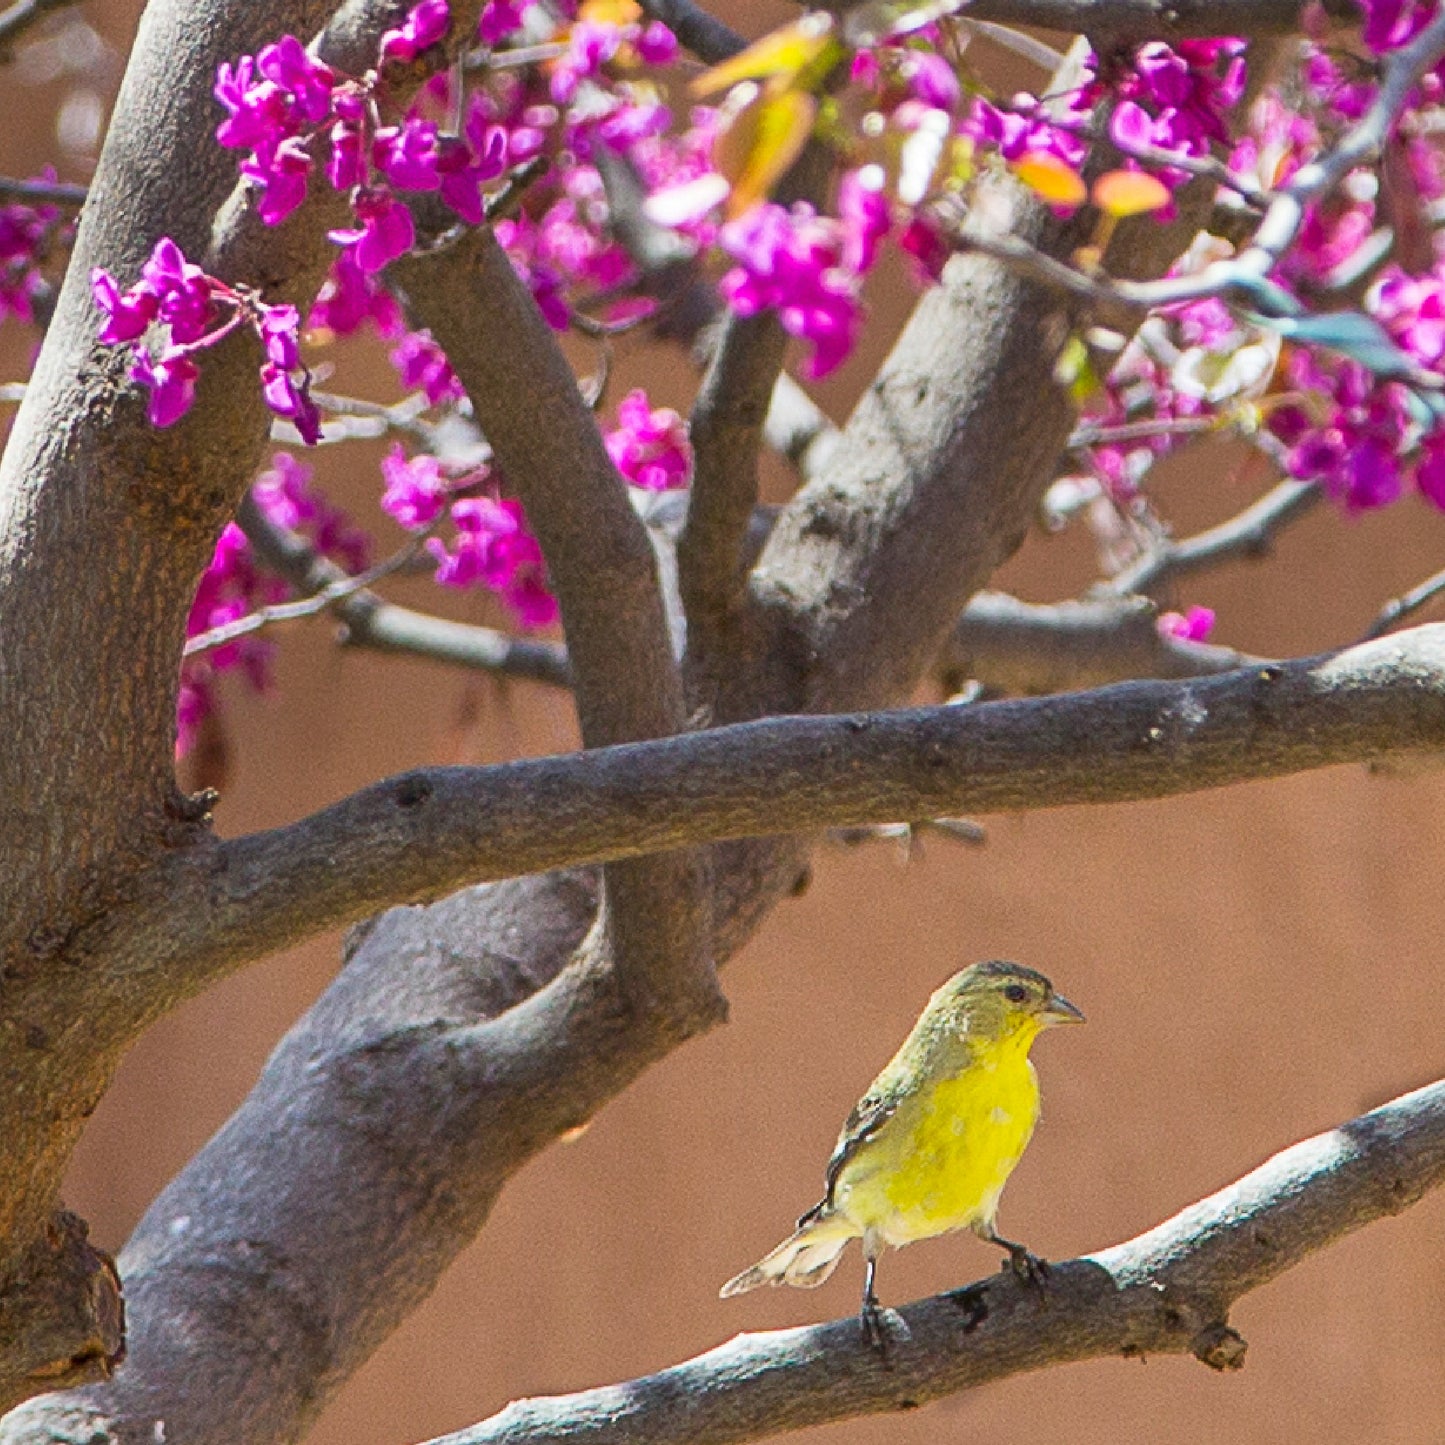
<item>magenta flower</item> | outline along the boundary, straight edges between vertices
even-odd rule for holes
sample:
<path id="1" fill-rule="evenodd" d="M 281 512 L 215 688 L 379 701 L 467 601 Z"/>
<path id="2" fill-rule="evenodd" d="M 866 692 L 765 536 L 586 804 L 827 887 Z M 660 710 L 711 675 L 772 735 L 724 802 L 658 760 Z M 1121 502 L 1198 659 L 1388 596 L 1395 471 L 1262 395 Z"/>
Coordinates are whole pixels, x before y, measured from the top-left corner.
<path id="1" fill-rule="evenodd" d="M 390 61 L 409 62 L 445 37 L 451 21 L 447 0 L 420 0 L 407 14 L 402 26 L 385 32 L 381 40 L 380 53 L 383 63 Z"/>
<path id="2" fill-rule="evenodd" d="M 740 263 L 719 282 L 719 292 L 736 313 L 746 316 L 775 308 L 785 331 L 812 344 L 806 370 L 811 377 L 820 378 L 838 367 L 851 351 L 862 319 L 857 276 L 843 269 L 844 232 L 841 223 L 818 217 L 808 205 L 798 202 L 790 212 L 773 203 L 764 203 L 722 227 L 719 238 L 724 250 Z"/>
<path id="3" fill-rule="evenodd" d="M 421 388 L 432 406 L 437 406 L 449 401 L 460 400 L 466 395 L 446 356 L 428 331 L 408 332 L 389 353 L 389 359 L 397 371 L 403 385 L 409 388 Z"/>
<path id="4" fill-rule="evenodd" d="M 1156 620 L 1157 629 L 1161 636 L 1192 642 L 1202 642 L 1207 640 L 1212 630 L 1216 615 L 1212 609 L 1200 606 L 1191 606 L 1185 614 L 1172 611 L 1161 613 Z"/>
<path id="5" fill-rule="evenodd" d="M 484 46 L 494 47 L 522 28 L 526 11 L 529 7 L 530 0 L 488 0 L 482 11 L 479 21 L 479 37 Z"/>
<path id="6" fill-rule="evenodd" d="M 450 551 L 439 538 L 429 538 L 425 546 L 438 563 L 434 579 L 441 585 L 459 588 L 481 585 L 497 593 L 526 627 L 542 627 L 556 620 L 558 606 L 546 586 L 545 569 L 539 544 L 529 530 L 521 504 L 514 499 L 467 498 L 451 504 L 451 518 L 457 531 Z"/>
<path id="7" fill-rule="evenodd" d="M 106 317 L 99 333 L 99 340 L 107 345 L 133 341 L 141 337 L 159 312 L 159 298 L 147 285 L 140 284 L 122 293 L 113 277 L 102 268 L 96 267 L 91 272 L 91 288 L 94 301 Z"/>
<path id="8" fill-rule="evenodd" d="M 199 368 L 189 356 L 178 352 L 164 352 L 159 359 L 153 359 L 144 348 L 138 348 L 134 354 L 129 376 L 151 390 L 147 415 L 152 425 L 161 428 L 170 427 L 183 416 L 193 403 Z"/>
<path id="9" fill-rule="evenodd" d="M 441 199 L 464 220 L 473 225 L 480 225 L 486 216 L 482 188 L 505 172 L 507 165 L 507 131 L 489 121 L 485 97 L 475 93 L 470 97 L 461 137 L 448 137 L 442 144 L 437 166 L 440 176 Z"/>
<path id="10" fill-rule="evenodd" d="M 399 443 L 395 444 L 380 465 L 386 486 L 381 501 L 381 508 L 404 528 L 414 531 L 426 528 L 440 515 L 447 502 L 447 482 L 437 457 L 422 453 L 407 459 Z"/>
<path id="11" fill-rule="evenodd" d="M 659 67 L 669 65 L 677 58 L 679 47 L 676 37 L 670 29 L 660 21 L 653 21 L 644 26 L 633 42 L 638 55 L 646 65 Z"/>
<path id="12" fill-rule="evenodd" d="M 305 201 L 312 160 L 302 141 L 290 137 L 272 149 L 257 152 L 240 163 L 239 172 L 254 182 L 259 191 L 256 211 L 267 225 L 279 225 Z"/>
<path id="13" fill-rule="evenodd" d="M 339 252 L 307 319 L 308 327 L 328 329 L 338 336 L 351 335 L 369 320 L 383 337 L 399 337 L 405 330 L 399 305 L 378 280 L 362 271 L 357 263 L 354 247 Z"/>
<path id="14" fill-rule="evenodd" d="M 40 265 L 55 233 L 60 227 L 60 210 L 53 205 L 0 204 L 0 324 L 9 314 L 26 323 L 33 319 L 32 302 L 46 287 Z M 53 168 L 47 167 L 37 180 L 52 183 L 56 178 Z"/>
<path id="15" fill-rule="evenodd" d="M 692 467 L 692 454 L 686 423 L 676 411 L 670 408 L 651 409 L 646 392 L 636 388 L 625 397 L 618 407 L 618 428 L 606 434 L 605 445 L 613 464 L 631 485 L 650 491 L 674 490 L 688 486 Z"/>
<path id="16" fill-rule="evenodd" d="M 354 230 L 336 230 L 327 234 L 332 241 L 353 250 L 356 263 L 363 273 L 373 274 L 382 270 L 393 260 L 410 250 L 415 241 L 414 224 L 409 210 L 382 187 L 361 188 L 353 199 L 353 210 L 361 226 Z"/>
<path id="17" fill-rule="evenodd" d="M 438 128 L 431 122 L 409 117 L 403 125 L 384 127 L 376 131 L 372 144 L 372 162 L 375 168 L 400 190 L 435 190 L 441 182 L 438 166 Z"/>

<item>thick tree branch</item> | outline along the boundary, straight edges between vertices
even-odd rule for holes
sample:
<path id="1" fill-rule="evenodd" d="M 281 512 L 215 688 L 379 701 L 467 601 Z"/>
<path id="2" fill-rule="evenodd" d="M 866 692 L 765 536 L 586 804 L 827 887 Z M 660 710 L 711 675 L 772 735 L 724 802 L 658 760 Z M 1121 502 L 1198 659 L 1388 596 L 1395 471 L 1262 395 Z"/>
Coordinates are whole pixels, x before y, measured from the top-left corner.
<path id="1" fill-rule="evenodd" d="M 408 259 L 394 267 L 415 315 L 448 355 L 505 477 L 523 502 L 543 550 L 562 612 L 578 715 L 585 744 L 598 746 L 679 732 L 687 722 L 680 668 L 673 647 L 653 548 L 560 348 L 490 229 L 481 227 L 433 255 Z M 710 956 L 708 905 L 701 857 L 685 853 L 618 865 L 605 873 L 606 921 L 623 992 L 639 1009 L 669 1012 L 683 1036 L 718 1021 L 724 1010 Z"/>
<path id="2" fill-rule="evenodd" d="M 201 818 L 174 787 L 173 758 L 176 667 L 195 583 L 265 444 L 269 426 L 256 377 L 260 348 L 241 334 L 207 352 L 196 406 L 174 429 L 152 427 L 121 350 L 100 345 L 88 273 L 102 265 L 128 285 L 162 234 L 224 278 L 265 286 L 268 300 L 310 301 L 334 252 L 325 235 L 344 211 L 342 198 L 317 196 L 282 229 L 262 226 L 236 177 L 235 157 L 213 144 L 215 66 L 287 31 L 309 35 L 326 25 L 320 47 L 325 59 L 358 74 L 375 55 L 380 33 L 406 9 L 392 0 L 353 0 L 338 11 L 323 0 L 213 0 L 201 25 L 191 0 L 156 0 L 145 9 L 57 307 L 0 463 L 0 737 L 0 875 L 6 879 L 6 908 L 0 918 L 0 966 L 6 974 L 6 1018 L 28 1046 L 0 1051 L 0 1297 L 37 1300 L 45 1242 L 65 1227 L 55 1197 L 71 1150 L 136 1027 L 136 1007 L 114 974 L 68 968 L 71 940 L 116 904 L 136 870 L 194 838 Z M 85 1295 L 51 1301 L 50 1320 L 75 1322 L 74 1358 L 96 1351 L 97 1319 L 119 1315 L 113 1276 L 50 1273 Z M 9 1333 L 0 1337 L 0 1396 L 43 1387 Z M 456 26 L 475 26 L 479 0 L 453 5 Z M 0 27 L 27 21 L 38 7 L 22 4 L 0 15 Z M 86 1048 L 62 1048 L 78 1017 L 87 1020 Z M 144 1009 L 152 1017 L 168 1005 L 157 996 Z"/>
<path id="3" fill-rule="evenodd" d="M 435 1445 L 736 1445 L 774 1434 L 877 1412 L 905 1410 L 1021 1372 L 1102 1356 L 1192 1353 L 1216 1370 L 1241 1367 L 1246 1343 L 1226 1322 L 1233 1303 L 1344 1236 L 1378 1219 L 1399 1213 L 1445 1181 L 1445 1083 L 1436 1083 L 1281 1152 L 1243 1178 L 1129 1242 L 1052 1267 L 1045 1308 L 1012 1278 L 1002 1274 L 906 1307 L 886 1367 L 860 1336 L 856 1320 L 739 1337 L 701 1356 L 652 1376 L 568 1396 L 517 1401 L 489 1420 L 431 1442 Z"/>
<path id="4" fill-rule="evenodd" d="M 1445 749 L 1445 624 L 1434 624 L 1325 656 L 1256 666 L 1183 682 L 1138 682 L 1046 698 L 846 716 L 775 718 L 656 741 L 488 767 L 424 769 L 378 783 L 300 822 L 190 852 L 158 866 L 140 887 L 129 919 L 107 925 L 108 939 L 194 989 L 235 963 L 393 905 L 432 898 L 465 884 L 715 842 L 854 825 L 1159 797 L 1336 764 Z M 139 932 L 123 944 L 113 936 L 116 927 Z"/>

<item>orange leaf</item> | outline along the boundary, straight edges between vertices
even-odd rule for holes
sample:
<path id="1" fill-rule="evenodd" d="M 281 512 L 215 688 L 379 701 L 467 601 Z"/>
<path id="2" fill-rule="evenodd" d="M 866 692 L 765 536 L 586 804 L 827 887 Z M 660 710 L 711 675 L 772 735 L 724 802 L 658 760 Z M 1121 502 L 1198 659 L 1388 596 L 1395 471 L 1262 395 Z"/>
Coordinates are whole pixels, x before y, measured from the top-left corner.
<path id="1" fill-rule="evenodd" d="M 717 134 L 712 151 L 713 166 L 733 185 L 727 206 L 729 216 L 738 216 L 764 197 L 798 157 L 812 130 L 818 106 L 812 95 L 797 89 L 749 86 L 752 94 L 731 114 Z"/>
<path id="2" fill-rule="evenodd" d="M 769 80 L 780 77 L 788 81 L 804 83 L 804 74 L 819 71 L 824 75 L 845 52 L 833 35 L 833 19 L 825 12 L 814 12 L 794 23 L 769 33 L 733 57 L 704 72 L 691 83 L 691 92 L 698 96 L 707 96 L 726 89 L 743 80 Z"/>
<path id="3" fill-rule="evenodd" d="M 1167 187 L 1154 176 L 1139 171 L 1115 170 L 1100 176 L 1094 184 L 1092 194 L 1093 203 L 1107 215 L 1119 219 L 1147 213 L 1161 209 L 1169 204 L 1171 196 Z"/>
<path id="4" fill-rule="evenodd" d="M 592 23 L 622 26 L 638 21 L 643 15 L 637 0 L 583 0 L 578 10 L 578 20 Z"/>
<path id="5" fill-rule="evenodd" d="M 1051 206 L 1075 207 L 1083 203 L 1088 193 L 1081 176 L 1068 164 L 1050 152 L 1034 151 L 1027 153 L 1012 165 L 1015 174 Z"/>

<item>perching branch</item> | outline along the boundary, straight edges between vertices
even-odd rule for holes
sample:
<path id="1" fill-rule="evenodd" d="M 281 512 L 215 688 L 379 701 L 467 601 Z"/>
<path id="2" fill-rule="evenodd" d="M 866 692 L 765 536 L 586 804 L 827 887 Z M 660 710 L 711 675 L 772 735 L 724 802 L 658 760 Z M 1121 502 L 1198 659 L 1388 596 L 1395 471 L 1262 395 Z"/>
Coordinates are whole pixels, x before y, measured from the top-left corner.
<path id="1" fill-rule="evenodd" d="M 1227 1322 L 1235 1301 L 1367 1223 L 1402 1212 L 1445 1181 L 1445 1088 L 1445 1082 L 1430 1085 L 1279 1153 L 1235 1183 L 1125 1243 L 1052 1267 L 1044 1310 L 1026 1288 L 1004 1273 L 896 1311 L 897 1335 L 886 1366 L 861 1338 L 855 1319 L 738 1337 L 710 1352 L 652 1376 L 567 1396 L 517 1401 L 487 1421 L 435 1440 L 430 1445 L 738 1445 L 777 1433 L 874 1413 L 907 1409 L 1022 1372 L 1109 1355 L 1192 1354 L 1215 1370 L 1237 1369 L 1244 1363 L 1245 1341 Z"/>
<path id="2" fill-rule="evenodd" d="M 295 824 L 222 842 L 161 863 L 138 885 L 135 908 L 114 928 L 139 931 L 125 943 L 165 974 L 179 969 L 192 986 L 248 958 L 391 906 L 435 897 L 465 884 L 730 840 L 865 824 L 1161 797 L 1320 767 L 1445 750 L 1445 625 L 1436 623 L 1321 657 L 1265 664 L 1183 682 L 1137 682 L 1052 697 L 846 716 L 774 718 L 649 742 L 479 768 L 425 768 L 375 784 Z"/>

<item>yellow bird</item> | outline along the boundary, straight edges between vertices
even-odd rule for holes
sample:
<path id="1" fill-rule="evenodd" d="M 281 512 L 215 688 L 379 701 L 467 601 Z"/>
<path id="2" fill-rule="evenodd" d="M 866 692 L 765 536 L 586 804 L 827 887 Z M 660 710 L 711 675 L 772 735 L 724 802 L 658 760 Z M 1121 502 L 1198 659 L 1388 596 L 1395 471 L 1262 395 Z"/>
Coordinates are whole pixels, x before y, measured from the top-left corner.
<path id="1" fill-rule="evenodd" d="M 813 1288 L 830 1277 L 850 1239 L 861 1238 L 866 1267 L 861 1316 L 865 1336 L 878 1346 L 885 1343 L 874 1286 L 881 1251 L 964 1228 L 1007 1251 L 1014 1270 L 1027 1281 L 1039 1284 L 1047 1272 L 1046 1262 L 996 1232 L 995 1219 L 1001 1192 L 1029 1141 L 1039 1114 L 1039 1082 L 1027 1054 L 1040 1031 L 1055 1024 L 1084 1021 L 1081 1011 L 1057 993 L 1044 975 L 1015 963 L 991 960 L 959 971 L 935 992 L 907 1039 L 849 1115 L 827 1167 L 825 1198 L 800 1218 L 792 1236 L 721 1288 L 725 1298 L 768 1284 Z"/>

